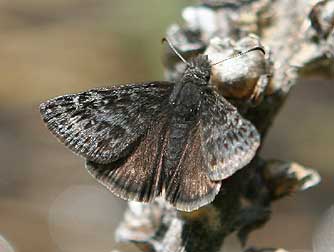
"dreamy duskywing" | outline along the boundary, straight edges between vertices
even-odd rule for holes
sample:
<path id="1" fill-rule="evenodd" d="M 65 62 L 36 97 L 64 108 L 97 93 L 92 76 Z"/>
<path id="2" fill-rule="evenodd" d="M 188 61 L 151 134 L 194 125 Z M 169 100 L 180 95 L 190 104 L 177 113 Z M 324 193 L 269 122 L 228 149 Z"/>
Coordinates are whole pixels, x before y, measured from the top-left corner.
<path id="1" fill-rule="evenodd" d="M 201 54 L 189 62 L 181 80 L 177 83 L 158 81 L 94 89 L 77 94 L 64 95 L 47 101 L 39 106 L 44 121 L 52 133 L 73 151 L 87 159 L 86 166 L 90 174 L 117 196 L 129 200 L 148 202 L 159 196 L 163 197 L 179 210 L 192 211 L 211 202 L 219 192 L 222 180 L 230 176 L 250 162 L 259 146 L 260 137 L 254 126 L 240 115 L 235 107 L 224 98 L 216 93 L 209 84 L 211 66 L 207 56 Z"/>

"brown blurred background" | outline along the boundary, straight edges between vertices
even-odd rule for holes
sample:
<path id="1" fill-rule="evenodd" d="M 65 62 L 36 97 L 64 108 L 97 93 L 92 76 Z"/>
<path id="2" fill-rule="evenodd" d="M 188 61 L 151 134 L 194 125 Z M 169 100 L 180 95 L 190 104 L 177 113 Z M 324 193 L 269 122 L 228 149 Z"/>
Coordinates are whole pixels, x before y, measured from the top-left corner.
<path id="1" fill-rule="evenodd" d="M 85 0 L 1 0 L 0 5 L 0 220 L 0 235 L 12 244 L 15 252 L 89 252 L 109 252 L 116 246 L 113 240 L 113 232 L 121 218 L 126 203 L 114 197 L 91 178 L 83 167 L 84 161 L 70 152 L 49 133 L 41 121 L 38 110 L 39 103 L 54 96 L 80 91 L 94 87 L 163 78 L 161 62 L 161 40 L 168 25 L 180 21 L 181 8 L 192 2 L 184 0 L 157 1 Z M 302 80 L 295 88 L 277 119 L 265 143 L 264 157 L 294 160 L 319 170 L 323 179 L 322 183 L 317 187 L 284 199 L 274 205 L 272 219 L 264 228 L 252 234 L 250 243 L 260 246 L 284 247 L 293 251 L 312 251 L 312 235 L 325 210 L 333 204 L 334 182 L 334 82 L 326 80 Z M 228 247 L 235 244 L 233 239 Z"/>

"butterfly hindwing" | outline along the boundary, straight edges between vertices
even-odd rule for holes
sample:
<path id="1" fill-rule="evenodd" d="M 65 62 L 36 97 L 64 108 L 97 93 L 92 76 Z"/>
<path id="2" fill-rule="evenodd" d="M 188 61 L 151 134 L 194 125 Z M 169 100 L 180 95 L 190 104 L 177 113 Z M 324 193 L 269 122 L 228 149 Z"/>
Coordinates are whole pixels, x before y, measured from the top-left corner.
<path id="1" fill-rule="evenodd" d="M 235 107 L 230 104 L 225 98 L 216 94 L 214 90 L 208 89 L 203 95 L 201 107 L 201 117 L 200 122 L 201 132 L 201 136 L 203 144 L 203 152 L 209 171 L 209 177 L 213 180 L 222 180 L 230 176 L 234 173 L 248 164 L 253 158 L 260 143 L 260 136 L 253 124 L 241 116 Z"/>
<path id="2" fill-rule="evenodd" d="M 132 150 L 127 157 L 118 160 L 109 164 L 100 164 L 91 161 L 87 161 L 86 166 L 90 174 L 117 196 L 127 200 L 133 200 L 145 202 L 149 202 L 161 193 L 162 189 L 161 171 L 162 169 L 162 155 L 166 146 L 166 135 L 167 127 L 166 127 L 168 118 L 167 114 L 160 114 L 155 120 L 146 133 L 135 143 L 131 147 Z"/>
<path id="3" fill-rule="evenodd" d="M 168 82 L 154 82 L 152 83 L 136 84 L 119 86 L 117 87 L 93 89 L 83 93 L 61 96 L 47 101 L 40 105 L 40 110 L 43 120 L 54 135 L 55 135 L 73 151 L 91 161 L 102 164 L 106 164 L 127 156 L 131 150 L 130 145 L 138 140 L 142 135 L 146 133 L 151 123 L 156 120 L 162 112 L 168 105 L 168 98 L 173 88 L 173 84 Z"/>
<path id="4" fill-rule="evenodd" d="M 180 159 L 174 167 L 165 167 L 166 180 L 165 183 L 166 199 L 179 210 L 188 211 L 192 211 L 213 201 L 220 189 L 221 183 L 210 180 L 205 162 L 203 158 L 201 137 L 200 134 L 200 130 L 197 123 L 190 131 L 185 142 L 181 148 L 182 152 Z"/>

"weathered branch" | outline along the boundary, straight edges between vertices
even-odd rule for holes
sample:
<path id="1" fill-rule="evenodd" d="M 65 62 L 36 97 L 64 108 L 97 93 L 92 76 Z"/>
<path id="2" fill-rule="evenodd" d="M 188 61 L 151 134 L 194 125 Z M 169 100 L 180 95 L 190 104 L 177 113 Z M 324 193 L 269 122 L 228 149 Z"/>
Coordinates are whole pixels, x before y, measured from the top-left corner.
<path id="1" fill-rule="evenodd" d="M 253 122 L 261 134 L 263 140 L 278 111 L 283 104 L 291 88 L 296 82 L 298 78 L 313 75 L 319 75 L 325 78 L 334 78 L 334 0 L 317 1 L 295 0 L 291 9 L 291 0 L 247 0 L 231 1 L 225 0 L 217 1 L 203 0 L 203 4 L 186 8 L 183 12 L 185 22 L 183 26 L 173 25 L 167 30 L 167 35 L 179 51 L 187 58 L 200 53 L 207 53 L 212 63 L 254 46 L 263 46 L 266 52 L 264 56 L 259 50 L 214 66 L 211 81 L 218 91 L 233 103 L 244 116 Z M 215 252 L 219 250 L 226 236 L 236 231 L 242 244 L 246 242 L 249 233 L 269 221 L 271 202 L 292 193 L 304 190 L 319 183 L 320 178 L 316 171 L 293 162 L 273 160 L 264 160 L 257 154 L 250 164 L 223 182 L 222 190 L 213 203 L 191 213 L 177 212 L 160 199 L 150 206 L 131 202 L 117 233 L 117 240 L 134 242 L 144 251 L 160 251 Z M 166 79 L 177 80 L 185 68 L 172 52 L 166 51 Z M 247 252 L 286 251 L 282 249 L 259 249 L 249 248 Z"/>

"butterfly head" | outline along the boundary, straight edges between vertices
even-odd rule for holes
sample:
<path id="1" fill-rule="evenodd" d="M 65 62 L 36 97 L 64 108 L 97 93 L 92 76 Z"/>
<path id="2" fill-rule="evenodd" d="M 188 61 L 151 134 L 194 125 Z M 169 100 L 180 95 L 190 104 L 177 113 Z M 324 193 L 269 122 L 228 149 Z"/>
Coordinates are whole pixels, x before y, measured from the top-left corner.
<path id="1" fill-rule="evenodd" d="M 211 70 L 211 66 L 207 55 L 199 55 L 190 61 L 186 70 L 184 74 L 184 78 L 188 79 L 188 78 L 194 82 L 199 85 L 208 85 L 209 79 L 210 81 Z"/>

